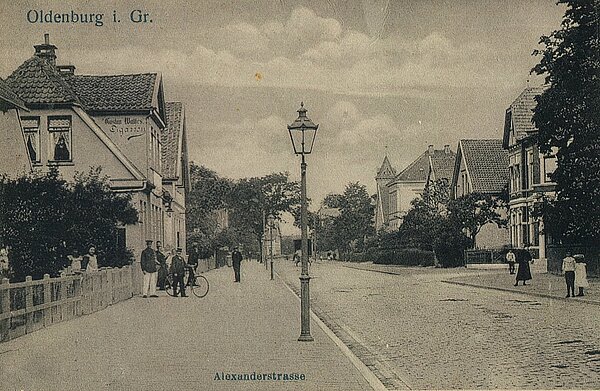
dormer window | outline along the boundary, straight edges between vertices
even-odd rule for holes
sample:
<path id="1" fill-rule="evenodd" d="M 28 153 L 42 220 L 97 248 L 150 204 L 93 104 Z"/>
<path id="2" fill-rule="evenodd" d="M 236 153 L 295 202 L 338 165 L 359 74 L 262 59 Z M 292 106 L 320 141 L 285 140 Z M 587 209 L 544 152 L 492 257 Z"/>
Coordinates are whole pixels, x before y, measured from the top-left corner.
<path id="1" fill-rule="evenodd" d="M 66 117 L 48 117 L 48 129 L 50 140 L 50 152 L 49 150 L 50 161 L 57 162 L 68 162 L 72 161 L 72 153 L 71 116 Z"/>

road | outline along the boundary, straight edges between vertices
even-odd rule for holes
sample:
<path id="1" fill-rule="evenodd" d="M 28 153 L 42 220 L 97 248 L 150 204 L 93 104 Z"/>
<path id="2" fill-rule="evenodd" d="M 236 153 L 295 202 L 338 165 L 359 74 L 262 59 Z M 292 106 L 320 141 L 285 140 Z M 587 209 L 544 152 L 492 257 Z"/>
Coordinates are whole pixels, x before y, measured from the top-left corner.
<path id="1" fill-rule="evenodd" d="M 498 389 L 557 389 L 600 389 L 600 306 L 559 300 L 531 297 L 519 294 L 447 284 L 441 281 L 462 271 L 452 270 L 405 268 L 400 276 L 347 268 L 341 263 L 324 261 L 311 266 L 311 307 L 380 379 L 389 389 Z M 283 260 L 276 264 L 276 271 L 294 290 L 298 289 L 299 268 Z"/>

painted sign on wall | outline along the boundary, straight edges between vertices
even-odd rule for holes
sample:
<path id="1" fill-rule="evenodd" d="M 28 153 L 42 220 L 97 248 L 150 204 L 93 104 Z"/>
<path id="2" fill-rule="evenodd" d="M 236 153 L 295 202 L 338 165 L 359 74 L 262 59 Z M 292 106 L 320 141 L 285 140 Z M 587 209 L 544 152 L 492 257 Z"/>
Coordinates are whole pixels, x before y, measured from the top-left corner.
<path id="1" fill-rule="evenodd" d="M 105 117 L 103 120 L 105 127 L 111 134 L 124 138 L 129 141 L 134 138 L 144 135 L 146 130 L 146 127 L 143 119 L 134 117 Z"/>

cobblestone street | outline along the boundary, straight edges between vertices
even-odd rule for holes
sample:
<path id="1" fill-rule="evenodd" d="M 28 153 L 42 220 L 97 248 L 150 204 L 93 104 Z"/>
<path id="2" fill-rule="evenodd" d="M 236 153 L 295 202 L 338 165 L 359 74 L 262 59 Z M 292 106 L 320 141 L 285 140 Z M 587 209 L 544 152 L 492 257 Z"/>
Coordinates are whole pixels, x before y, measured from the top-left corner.
<path id="1" fill-rule="evenodd" d="M 341 263 L 321 262 L 311 266 L 311 306 L 365 364 L 370 367 L 388 388 L 446 389 L 453 388 L 478 389 L 553 389 L 557 388 L 580 389 L 600 389 L 600 332 L 597 327 L 600 311 L 597 305 L 449 284 L 441 281 L 461 274 L 470 275 L 478 272 L 461 269 L 433 269 L 399 268 L 399 276 L 350 268 Z M 297 290 L 299 271 L 291 262 L 280 261 L 275 265 L 277 273 Z"/>

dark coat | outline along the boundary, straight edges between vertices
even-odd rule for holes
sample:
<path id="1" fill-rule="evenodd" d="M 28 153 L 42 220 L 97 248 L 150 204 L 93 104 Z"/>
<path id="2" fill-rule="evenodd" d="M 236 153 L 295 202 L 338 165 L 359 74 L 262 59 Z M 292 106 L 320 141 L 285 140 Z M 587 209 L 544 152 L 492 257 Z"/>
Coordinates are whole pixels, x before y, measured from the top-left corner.
<path id="1" fill-rule="evenodd" d="M 232 261 L 234 266 L 239 267 L 241 263 L 242 259 L 242 255 L 240 251 L 234 251 L 232 254 Z"/>
<path id="2" fill-rule="evenodd" d="M 141 256 L 141 267 L 143 271 L 149 273 L 153 273 L 157 271 L 157 261 L 156 252 L 151 248 L 147 248 L 142 251 Z"/>
<path id="3" fill-rule="evenodd" d="M 183 275 L 185 272 L 186 264 L 184 259 L 179 255 L 175 255 L 172 259 L 170 270 L 171 274 Z"/>
<path id="4" fill-rule="evenodd" d="M 517 281 L 526 281 L 532 279 L 530 268 L 530 262 L 532 259 L 531 255 L 527 250 L 523 250 L 516 253 L 516 257 L 518 265 L 518 270 L 516 278 Z"/>

